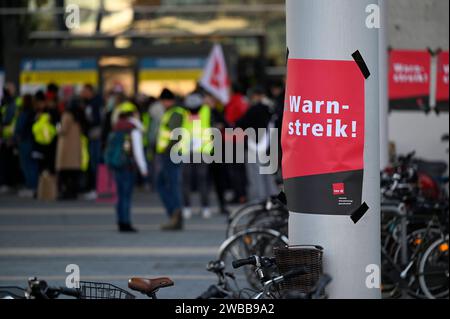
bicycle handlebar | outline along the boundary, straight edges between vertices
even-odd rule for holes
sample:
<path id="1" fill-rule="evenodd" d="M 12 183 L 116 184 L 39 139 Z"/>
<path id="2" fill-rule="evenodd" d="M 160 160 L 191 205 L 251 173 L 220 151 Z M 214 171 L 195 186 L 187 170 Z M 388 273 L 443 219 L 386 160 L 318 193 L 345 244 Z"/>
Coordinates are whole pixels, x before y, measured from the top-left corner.
<path id="1" fill-rule="evenodd" d="M 243 259 L 234 260 L 232 263 L 233 268 L 236 269 L 242 267 L 246 265 L 256 265 L 256 256 L 253 256 Z"/>
<path id="2" fill-rule="evenodd" d="M 30 297 L 38 299 L 56 299 L 60 294 L 64 295 L 77 298 L 81 298 L 82 294 L 80 290 L 75 288 L 57 287 L 52 287 L 48 286 L 46 281 L 42 280 L 38 280 L 37 278 L 30 278 L 28 282 L 29 286 L 28 290 Z"/>
<path id="3" fill-rule="evenodd" d="M 239 259 L 232 262 L 232 265 L 234 269 L 235 269 L 239 268 L 243 266 L 250 265 L 256 266 L 264 268 L 268 268 L 274 265 L 275 263 L 275 258 L 271 257 L 266 257 L 253 256 L 243 259 Z M 259 261 L 259 266 L 258 264 Z"/>

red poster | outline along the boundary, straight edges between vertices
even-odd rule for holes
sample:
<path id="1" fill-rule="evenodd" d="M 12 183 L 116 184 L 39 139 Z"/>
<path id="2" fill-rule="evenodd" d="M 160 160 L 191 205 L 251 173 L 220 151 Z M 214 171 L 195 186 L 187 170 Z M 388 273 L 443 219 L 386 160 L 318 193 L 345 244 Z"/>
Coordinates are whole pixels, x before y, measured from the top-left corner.
<path id="1" fill-rule="evenodd" d="M 426 109 L 429 107 L 430 87 L 431 54 L 427 51 L 399 50 L 394 50 L 390 52 L 389 75 L 389 90 L 390 108 L 398 110 L 415 110 Z"/>
<path id="2" fill-rule="evenodd" d="M 289 209 L 295 212 L 308 213 L 349 215 L 361 206 L 364 160 L 365 108 L 365 79 L 360 69 L 355 61 L 341 61 L 289 59 L 286 94 L 286 103 L 284 113 L 282 132 L 283 164 L 283 176 Z"/>
<path id="3" fill-rule="evenodd" d="M 449 110 L 449 51 L 439 53 L 437 63 L 437 77 L 436 100 L 438 109 L 443 110 Z"/>

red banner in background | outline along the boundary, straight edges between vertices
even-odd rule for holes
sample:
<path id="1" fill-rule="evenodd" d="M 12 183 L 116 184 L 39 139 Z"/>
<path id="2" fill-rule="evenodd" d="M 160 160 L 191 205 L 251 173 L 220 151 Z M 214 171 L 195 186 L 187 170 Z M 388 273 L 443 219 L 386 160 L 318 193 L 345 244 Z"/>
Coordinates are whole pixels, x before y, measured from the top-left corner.
<path id="1" fill-rule="evenodd" d="M 437 74 L 436 103 L 437 101 L 436 107 L 441 110 L 447 110 L 448 112 L 449 106 L 449 52 L 447 51 L 445 52 L 441 52 L 438 54 L 437 65 Z"/>
<path id="2" fill-rule="evenodd" d="M 429 108 L 430 100 L 431 56 L 428 51 L 400 50 L 391 50 L 389 57 L 389 92 L 390 108 L 398 110 L 423 110 Z"/>

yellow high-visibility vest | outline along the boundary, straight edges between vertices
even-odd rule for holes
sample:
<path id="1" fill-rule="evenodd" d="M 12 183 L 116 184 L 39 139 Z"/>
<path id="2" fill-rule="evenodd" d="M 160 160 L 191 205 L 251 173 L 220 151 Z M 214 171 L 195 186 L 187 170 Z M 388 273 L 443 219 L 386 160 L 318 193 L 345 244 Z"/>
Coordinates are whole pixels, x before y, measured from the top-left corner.
<path id="1" fill-rule="evenodd" d="M 18 96 L 15 100 L 15 108 L 13 117 L 9 124 L 4 126 L 2 132 L 2 136 L 5 138 L 11 138 L 14 134 L 16 124 L 22 105 L 22 98 Z M 4 116 L 6 112 L 7 106 L 5 106 L 2 110 L 3 116 Z"/>
<path id="2" fill-rule="evenodd" d="M 149 137 L 148 135 L 150 127 L 151 122 L 151 118 L 149 113 L 148 112 L 144 112 L 141 117 L 144 132 L 143 141 L 144 147 L 148 147 L 149 145 Z"/>
<path id="3" fill-rule="evenodd" d="M 84 173 L 85 172 L 88 170 L 89 166 L 90 155 L 89 152 L 89 141 L 87 137 L 83 134 L 81 136 L 81 169 Z"/>
<path id="4" fill-rule="evenodd" d="M 183 120 L 182 121 L 182 127 L 185 127 L 186 123 L 186 110 L 178 106 L 174 106 L 166 111 L 162 117 L 161 120 L 158 135 L 156 149 L 157 154 L 162 154 L 166 152 L 169 145 L 170 145 L 172 134 L 173 133 L 168 126 L 171 118 L 173 114 L 177 113 L 181 115 Z"/>
<path id="5" fill-rule="evenodd" d="M 184 141 L 183 146 L 183 154 L 189 151 L 196 153 L 200 153 L 208 155 L 211 155 L 214 148 L 213 143 L 211 128 L 211 110 L 209 106 L 205 105 L 200 108 L 198 113 L 199 117 L 200 125 L 194 125 L 194 122 L 190 117 L 186 122 L 185 128 L 190 132 L 191 139 Z"/>
<path id="6" fill-rule="evenodd" d="M 46 113 L 42 113 L 32 127 L 32 131 L 35 141 L 39 144 L 43 145 L 47 145 L 51 144 L 57 133 L 56 131 L 56 127 L 51 123 L 51 119 L 50 114 Z"/>

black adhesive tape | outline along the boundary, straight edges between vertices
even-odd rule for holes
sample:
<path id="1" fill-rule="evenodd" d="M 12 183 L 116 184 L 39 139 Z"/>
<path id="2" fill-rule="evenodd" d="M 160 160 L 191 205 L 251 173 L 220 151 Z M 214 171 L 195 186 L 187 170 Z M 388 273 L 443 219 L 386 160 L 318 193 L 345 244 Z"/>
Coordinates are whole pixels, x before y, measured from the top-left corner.
<path id="1" fill-rule="evenodd" d="M 365 202 L 350 216 L 352 220 L 355 224 L 366 214 L 369 209 L 369 207 Z"/>
<path id="2" fill-rule="evenodd" d="M 277 198 L 282 204 L 287 205 L 287 199 L 286 195 L 284 191 L 281 191 L 277 196 Z"/>
<path id="3" fill-rule="evenodd" d="M 289 56 L 289 52 L 290 54 L 289 49 L 287 46 L 286 55 L 286 65 L 287 67 Z"/>
<path id="4" fill-rule="evenodd" d="M 367 79 L 368 79 L 371 74 L 368 67 L 363 58 L 359 50 L 356 50 L 352 55 L 353 58 L 357 64 L 366 80 Z"/>

